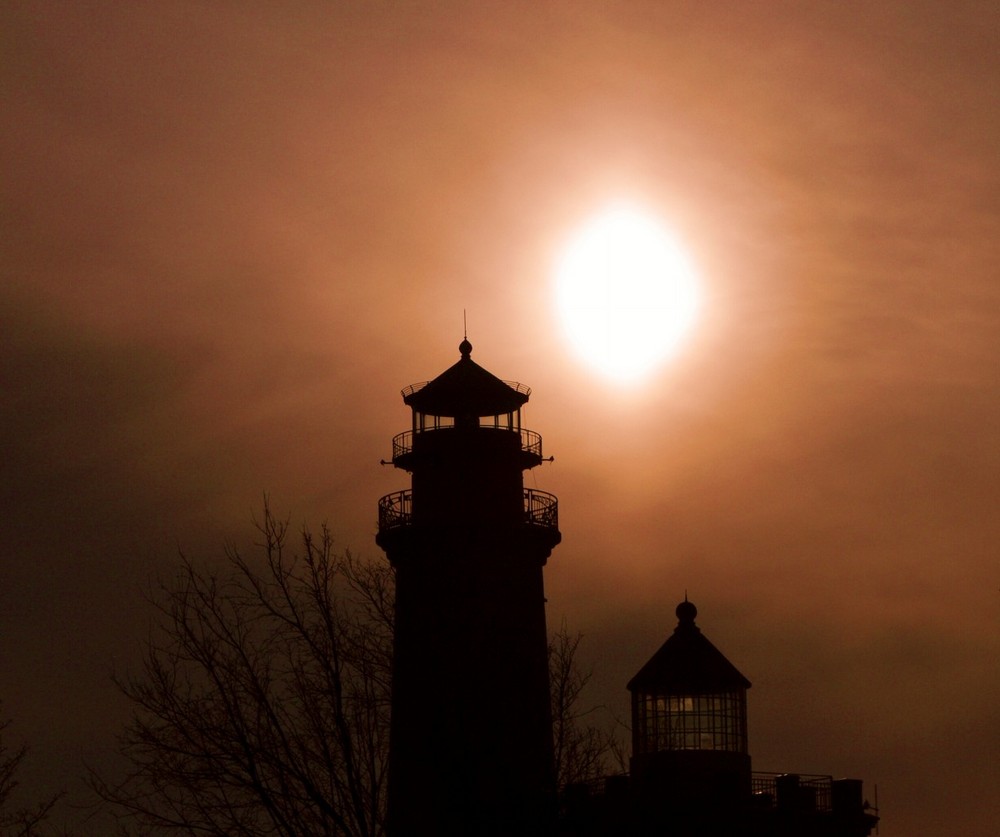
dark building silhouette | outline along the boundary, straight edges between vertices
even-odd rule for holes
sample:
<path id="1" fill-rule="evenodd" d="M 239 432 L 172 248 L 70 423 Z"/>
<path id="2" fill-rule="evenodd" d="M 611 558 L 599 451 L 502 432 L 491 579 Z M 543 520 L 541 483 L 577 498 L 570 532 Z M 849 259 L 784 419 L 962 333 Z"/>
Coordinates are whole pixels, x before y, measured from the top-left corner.
<path id="1" fill-rule="evenodd" d="M 686 599 L 677 608 L 678 625 L 671 636 L 630 681 L 633 750 L 629 774 L 563 789 L 560 834 L 576 837 L 778 837 L 868 837 L 879 818 L 863 799 L 861 780 L 817 776 L 752 772 L 748 744 L 747 692 L 751 684 L 696 626 L 697 608 Z"/>
<path id="2" fill-rule="evenodd" d="M 392 464 L 411 473 L 412 487 L 381 498 L 377 540 L 397 572 L 387 829 L 391 835 L 534 835 L 550 832 L 556 813 L 542 567 L 560 539 L 555 496 L 523 487 L 523 472 L 542 463 L 541 435 L 521 427 L 521 410 L 531 391 L 520 384 L 502 381 L 471 360 L 472 344 L 462 341 L 459 361 L 433 380 L 403 389 L 403 400 L 412 410 L 412 428 L 394 437 Z"/>
<path id="3" fill-rule="evenodd" d="M 410 472 L 413 487 L 381 497 L 377 540 L 397 572 L 388 802 L 389 837 L 480 835 L 595 837 L 867 837 L 879 819 L 863 800 L 861 780 L 792 774 L 752 773 L 748 742 L 747 692 L 751 684 L 696 626 L 697 608 L 685 599 L 677 608 L 678 626 L 628 684 L 632 700 L 632 755 L 629 775 L 555 789 L 542 567 L 559 540 L 556 497 L 523 486 L 523 472 L 543 462 L 541 436 L 521 426 L 521 410 L 531 392 L 520 384 L 502 381 L 471 360 L 472 345 L 462 340 L 459 361 L 433 380 L 403 389 L 403 402 L 412 409 L 412 427 L 393 439 L 392 465 Z"/>

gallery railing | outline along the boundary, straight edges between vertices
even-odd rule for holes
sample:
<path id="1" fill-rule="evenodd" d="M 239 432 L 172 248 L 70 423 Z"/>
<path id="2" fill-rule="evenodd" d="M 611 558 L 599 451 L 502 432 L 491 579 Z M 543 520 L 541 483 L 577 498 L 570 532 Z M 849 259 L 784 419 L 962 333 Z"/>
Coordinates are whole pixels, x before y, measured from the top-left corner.
<path id="1" fill-rule="evenodd" d="M 385 531 L 412 525 L 412 489 L 407 489 L 383 496 L 378 503 L 378 525 L 379 531 Z"/>
<path id="2" fill-rule="evenodd" d="M 414 436 L 426 433 L 436 433 L 454 431 L 454 426 L 430 428 L 420 431 L 409 430 L 396 435 L 392 441 L 392 457 L 394 461 L 400 457 L 410 454 L 413 450 Z M 521 449 L 525 452 L 541 458 L 542 454 L 542 438 L 539 433 L 525 429 L 515 431 L 502 427 L 480 426 L 480 430 L 504 432 L 518 432 L 521 440 Z"/>
<path id="3" fill-rule="evenodd" d="M 383 496 L 378 502 L 378 526 L 380 532 L 411 526 L 413 522 L 413 489 L 406 489 Z M 524 522 L 529 525 L 558 530 L 558 500 L 554 495 L 534 489 L 523 489 Z"/>
<path id="4" fill-rule="evenodd" d="M 529 524 L 555 530 L 558 529 L 558 500 L 554 495 L 535 489 L 523 489 L 524 502 L 525 522 Z"/>

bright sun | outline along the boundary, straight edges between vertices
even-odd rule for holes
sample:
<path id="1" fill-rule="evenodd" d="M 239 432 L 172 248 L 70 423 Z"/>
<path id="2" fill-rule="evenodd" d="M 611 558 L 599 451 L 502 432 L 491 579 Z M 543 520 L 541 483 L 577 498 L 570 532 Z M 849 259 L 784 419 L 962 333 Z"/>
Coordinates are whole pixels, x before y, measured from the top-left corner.
<path id="1" fill-rule="evenodd" d="M 688 259 L 670 235 L 649 215 L 629 207 L 614 207 L 588 222 L 570 241 L 556 268 L 556 305 L 568 339 L 580 357 L 603 374 L 622 383 L 635 383 L 668 357 L 694 321 L 698 306 L 698 286 Z"/>

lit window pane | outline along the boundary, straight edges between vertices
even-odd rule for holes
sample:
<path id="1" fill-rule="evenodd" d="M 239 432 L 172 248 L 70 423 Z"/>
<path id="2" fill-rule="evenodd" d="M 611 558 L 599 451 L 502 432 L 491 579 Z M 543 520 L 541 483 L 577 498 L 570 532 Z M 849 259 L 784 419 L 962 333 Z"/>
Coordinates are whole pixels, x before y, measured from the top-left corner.
<path id="1" fill-rule="evenodd" d="M 746 752 L 746 716 L 745 691 L 705 695 L 667 695 L 651 693 L 637 695 L 636 708 L 637 744 L 645 751 L 688 749 Z"/>

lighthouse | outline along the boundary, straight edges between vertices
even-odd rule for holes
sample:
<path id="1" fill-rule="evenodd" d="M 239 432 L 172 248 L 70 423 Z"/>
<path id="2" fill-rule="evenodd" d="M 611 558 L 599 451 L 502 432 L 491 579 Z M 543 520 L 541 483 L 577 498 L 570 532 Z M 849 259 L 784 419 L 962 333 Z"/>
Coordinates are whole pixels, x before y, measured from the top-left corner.
<path id="1" fill-rule="evenodd" d="M 460 360 L 432 380 L 404 388 L 401 396 L 411 411 L 411 428 L 392 439 L 392 464 L 410 474 L 411 486 L 380 498 L 377 541 L 396 571 L 396 592 L 387 828 L 391 837 L 418 835 L 539 835 L 549 830 L 556 811 L 542 567 L 560 539 L 557 499 L 550 494 L 524 487 L 523 472 L 543 463 L 541 435 L 522 426 L 521 412 L 531 393 L 525 385 L 499 379 L 471 359 L 472 347 L 466 338 L 459 346 Z"/>

